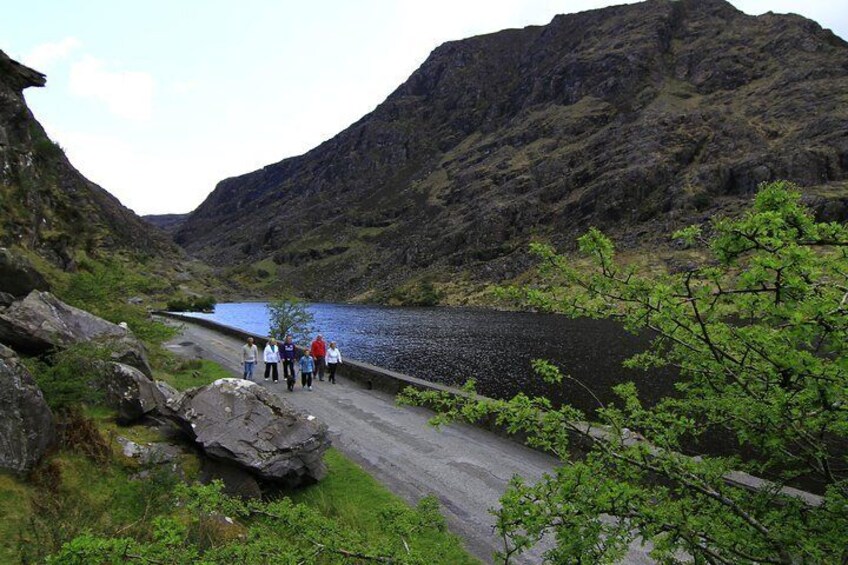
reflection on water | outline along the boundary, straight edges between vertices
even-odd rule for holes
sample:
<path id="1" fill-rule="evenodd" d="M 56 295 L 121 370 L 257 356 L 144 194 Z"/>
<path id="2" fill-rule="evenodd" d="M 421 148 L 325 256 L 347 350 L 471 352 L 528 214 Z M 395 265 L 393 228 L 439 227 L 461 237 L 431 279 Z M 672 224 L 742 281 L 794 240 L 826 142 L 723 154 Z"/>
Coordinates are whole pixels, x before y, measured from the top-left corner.
<path id="1" fill-rule="evenodd" d="M 491 397 L 508 398 L 521 391 L 530 395 L 545 395 L 558 404 L 565 401 L 590 412 L 598 403 L 579 385 L 566 379 L 561 385 L 548 385 L 535 376 L 530 366 L 531 358 L 549 359 L 587 387 L 605 404 L 613 398 L 611 387 L 625 381 L 634 380 L 646 400 L 651 401 L 671 392 L 671 372 L 653 371 L 649 373 L 625 369 L 620 365 L 624 359 L 645 347 L 648 340 L 625 333 L 614 323 L 603 320 L 572 320 L 560 315 L 433 307 L 422 308 L 327 304 L 308 304 L 315 319 L 314 327 L 328 340 L 336 341 L 344 357 L 359 360 L 431 381 L 457 385 L 472 377 L 477 379 L 479 392 Z M 264 303 L 225 303 L 216 305 L 215 314 L 191 314 L 259 334 L 268 333 L 268 319 Z"/>

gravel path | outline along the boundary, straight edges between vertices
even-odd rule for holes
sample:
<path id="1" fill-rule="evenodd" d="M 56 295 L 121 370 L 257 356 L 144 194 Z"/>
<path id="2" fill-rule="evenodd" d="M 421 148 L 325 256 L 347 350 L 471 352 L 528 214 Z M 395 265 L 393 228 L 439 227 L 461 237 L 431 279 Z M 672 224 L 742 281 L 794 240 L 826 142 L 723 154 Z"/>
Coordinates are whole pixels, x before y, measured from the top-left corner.
<path id="1" fill-rule="evenodd" d="M 434 494 L 439 499 L 451 530 L 465 540 L 466 548 L 484 562 L 492 562 L 493 553 L 502 547 L 502 542 L 493 529 L 494 518 L 488 510 L 495 508 L 511 477 L 518 473 L 533 482 L 556 465 L 556 459 L 489 432 L 468 425 L 456 424 L 436 429 L 426 424 L 432 413 L 426 409 L 396 405 L 391 395 L 367 390 L 337 375 L 337 385 L 316 381 L 311 392 L 297 386 L 290 394 L 283 383 L 265 383 L 257 370 L 259 383 L 278 393 L 291 403 L 328 423 L 334 447 L 358 463 L 368 472 L 395 493 L 412 503 L 429 494 Z M 182 356 L 214 360 L 241 377 L 240 342 L 209 329 L 186 322 L 180 335 L 166 344 L 169 349 Z M 648 563 L 642 551 L 634 546 L 627 563 Z M 537 563 L 541 561 L 539 553 L 523 555 L 522 563 Z"/>

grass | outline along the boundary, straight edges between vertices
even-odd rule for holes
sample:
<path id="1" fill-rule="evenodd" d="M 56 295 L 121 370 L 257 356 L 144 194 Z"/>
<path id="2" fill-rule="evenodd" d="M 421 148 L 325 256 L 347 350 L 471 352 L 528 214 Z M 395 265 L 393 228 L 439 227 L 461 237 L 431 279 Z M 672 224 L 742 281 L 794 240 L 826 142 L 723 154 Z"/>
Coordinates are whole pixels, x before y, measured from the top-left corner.
<path id="1" fill-rule="evenodd" d="M 290 497 L 294 502 L 301 503 L 316 509 L 327 517 L 335 519 L 341 523 L 357 529 L 371 539 L 386 535 L 378 520 L 380 513 L 404 502 L 379 483 L 359 466 L 336 450 L 331 448 L 324 457 L 329 469 L 328 476 L 319 483 L 291 494 Z M 442 563 L 459 564 L 475 564 L 479 563 L 462 548 L 459 538 L 445 530 L 444 532 L 426 532 L 410 542 L 440 548 L 438 553 L 444 557 Z"/>
<path id="2" fill-rule="evenodd" d="M 0 563 L 39 562 L 67 541 L 85 532 L 108 537 L 129 536 L 145 539 L 150 537 L 155 517 L 165 515 L 178 519 L 180 510 L 172 506 L 172 489 L 176 480 L 173 475 L 156 475 L 144 480 L 130 480 L 138 470 L 136 463 L 122 456 L 114 438 L 117 434 L 143 442 L 161 440 L 156 430 L 141 426 L 119 427 L 113 421 L 114 414 L 101 408 L 85 412 L 95 420 L 103 435 L 112 439 L 114 455 L 106 463 L 97 463 L 77 453 L 62 450 L 51 458 L 48 468 L 58 469 L 58 480 L 47 487 L 45 482 L 37 486 L 11 475 L 0 473 Z M 304 504 L 343 526 L 352 528 L 372 540 L 384 539 L 389 535 L 379 521 L 381 514 L 405 504 L 354 463 L 332 448 L 326 455 L 329 472 L 326 479 L 315 485 L 287 494 L 294 502 Z M 459 538 L 446 531 L 427 530 L 407 539 L 410 546 L 429 550 L 443 558 L 438 562 L 463 565 L 479 563 L 462 549 Z"/>
<path id="3" fill-rule="evenodd" d="M 215 362 L 207 360 L 192 360 L 183 362 L 178 366 L 176 371 L 168 372 L 157 371 L 155 374 L 156 379 L 165 381 L 176 389 L 181 391 L 194 387 L 203 386 L 222 378 L 232 378 L 233 376 L 231 372 Z"/>
<path id="4" fill-rule="evenodd" d="M 21 526 L 27 522 L 31 515 L 32 511 L 29 500 L 34 488 L 26 484 L 19 479 L 9 474 L 0 473 L 0 563 L 17 563 L 19 534 Z"/>

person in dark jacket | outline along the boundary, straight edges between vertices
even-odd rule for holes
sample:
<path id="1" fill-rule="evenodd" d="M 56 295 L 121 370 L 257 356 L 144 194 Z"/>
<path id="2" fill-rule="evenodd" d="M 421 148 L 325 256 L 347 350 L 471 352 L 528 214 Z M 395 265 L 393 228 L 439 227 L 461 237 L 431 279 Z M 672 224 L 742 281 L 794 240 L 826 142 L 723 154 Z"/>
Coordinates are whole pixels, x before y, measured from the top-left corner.
<path id="1" fill-rule="evenodd" d="M 286 336 L 286 337 L 281 349 L 281 357 L 283 369 L 283 374 L 289 391 L 293 391 L 295 382 L 295 370 L 294 365 L 296 354 L 296 347 L 290 334 Z"/>

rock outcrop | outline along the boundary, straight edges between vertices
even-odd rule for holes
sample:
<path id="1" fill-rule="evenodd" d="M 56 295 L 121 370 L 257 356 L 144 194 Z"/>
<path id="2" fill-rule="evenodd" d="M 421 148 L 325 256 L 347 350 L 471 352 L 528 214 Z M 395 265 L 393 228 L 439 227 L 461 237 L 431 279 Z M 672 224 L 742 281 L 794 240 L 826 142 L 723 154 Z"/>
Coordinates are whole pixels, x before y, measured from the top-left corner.
<path id="1" fill-rule="evenodd" d="M 169 399 L 176 396 L 177 392 L 164 382 L 155 382 L 139 370 L 134 367 L 120 363 L 109 363 L 104 379 L 105 387 L 105 400 L 108 405 L 117 411 L 117 421 L 122 424 L 128 424 L 139 420 L 145 416 L 159 411 L 160 407 L 164 407 Z"/>
<path id="2" fill-rule="evenodd" d="M 330 444 L 327 434 L 327 427 L 312 416 L 307 416 L 294 409 L 283 400 L 253 382 L 240 379 L 220 379 L 212 384 L 187 391 L 169 403 L 171 412 L 168 416 L 210 457 L 237 465 L 262 479 L 290 486 L 296 486 L 322 479 L 326 473 L 323 454 Z"/>
<path id="3" fill-rule="evenodd" d="M 34 290 L 23 299 L 15 302 L 0 311 L 0 342 L 7 344 L 22 352 L 33 354 L 41 354 L 56 348 L 63 348 L 76 343 L 96 341 L 102 342 L 112 353 L 114 360 L 134 366 L 148 376 L 152 374 L 143 345 L 128 330 L 89 313 L 64 303 L 48 292 Z"/>
<path id="4" fill-rule="evenodd" d="M 148 257 L 180 257 L 180 252 L 167 237 L 151 227 L 102 188 L 82 176 L 67 159 L 62 148 L 51 140 L 27 107 L 22 90 L 31 87 L 42 87 L 46 83 L 44 75 L 13 60 L 0 50 L 0 199 L 3 203 L 3 211 L 0 215 L 0 245 L 26 247 L 60 268 L 74 270 L 77 251 L 83 251 L 90 257 L 96 257 L 106 252 L 121 250 Z"/>
<path id="5" fill-rule="evenodd" d="M 44 278 L 27 259 L 5 248 L 0 248 L 0 292 L 7 293 L 14 297 L 24 297 L 33 290 L 48 291 L 50 286 Z"/>
<path id="6" fill-rule="evenodd" d="M 0 345 L 0 469 L 10 470 L 17 473 L 25 473 L 34 467 L 55 441 L 56 435 L 53 416 L 31 374 L 19 361 L 12 350 Z"/>
<path id="7" fill-rule="evenodd" d="M 377 289 L 388 293 L 429 273 L 446 280 L 499 281 L 522 273 L 532 262 L 526 254 L 528 241 L 538 239 L 569 245 L 592 224 L 611 232 L 622 247 L 656 251 L 674 229 L 720 213 L 734 213 L 762 181 L 785 179 L 799 183 L 806 194 L 845 199 L 848 188 L 848 43 L 809 20 L 793 15 L 746 16 L 724 0 L 653 0 L 556 17 L 547 25 L 498 32 L 440 45 L 414 74 L 371 113 L 309 152 L 221 182 L 177 231 L 176 242 L 215 265 L 253 265 L 270 258 L 277 266 L 252 267 L 259 281 L 287 280 L 306 296 L 339 300 Z"/>

